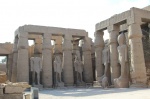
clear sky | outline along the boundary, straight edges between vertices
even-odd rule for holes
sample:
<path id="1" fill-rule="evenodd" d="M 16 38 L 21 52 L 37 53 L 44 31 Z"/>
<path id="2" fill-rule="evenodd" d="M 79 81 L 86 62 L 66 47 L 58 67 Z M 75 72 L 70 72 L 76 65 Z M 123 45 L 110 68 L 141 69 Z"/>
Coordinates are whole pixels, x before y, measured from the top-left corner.
<path id="1" fill-rule="evenodd" d="M 84 29 L 88 32 L 90 37 L 94 38 L 95 24 L 110 17 L 115 14 L 128 10 L 132 7 L 135 7 L 142 8 L 146 6 L 150 5 L 150 0 L 0 0 L 0 32 L 1 36 L 0 37 L 0 41 L 1 43 L 6 42 L 13 42 L 14 35 L 14 31 L 20 26 L 27 24 L 38 25 L 49 26 L 60 27 L 69 28 Z"/>

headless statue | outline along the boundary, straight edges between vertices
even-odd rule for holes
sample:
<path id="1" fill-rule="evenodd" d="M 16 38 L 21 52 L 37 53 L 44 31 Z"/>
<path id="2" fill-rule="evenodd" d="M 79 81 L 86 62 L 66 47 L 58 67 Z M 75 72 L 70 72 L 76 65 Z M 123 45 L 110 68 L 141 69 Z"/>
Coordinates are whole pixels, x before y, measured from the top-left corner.
<path id="1" fill-rule="evenodd" d="M 119 62 L 121 66 L 121 74 L 119 78 L 114 79 L 114 83 L 115 87 L 120 88 L 128 88 L 129 86 L 128 70 L 127 63 L 127 46 L 125 44 L 125 37 L 123 33 L 122 33 L 118 36 L 118 40 L 119 46 L 117 48 L 119 57 L 118 58 Z"/>
<path id="2" fill-rule="evenodd" d="M 36 80 L 35 76 L 35 73 L 37 73 L 37 84 L 40 85 L 40 72 L 42 69 L 42 59 L 39 57 L 31 57 L 30 60 L 31 67 L 32 75 L 32 84 L 34 87 L 35 83 L 35 78 Z"/>
<path id="3" fill-rule="evenodd" d="M 62 83 L 61 77 L 62 69 L 62 64 L 60 56 L 55 55 L 57 56 L 55 56 L 54 65 L 54 71 L 56 76 L 55 77 L 57 85 L 58 83 Z"/>
<path id="4" fill-rule="evenodd" d="M 80 57 L 80 52 L 78 51 L 76 51 L 74 65 L 76 73 L 76 79 L 77 83 L 83 83 L 82 75 L 83 69 L 83 64 Z"/>

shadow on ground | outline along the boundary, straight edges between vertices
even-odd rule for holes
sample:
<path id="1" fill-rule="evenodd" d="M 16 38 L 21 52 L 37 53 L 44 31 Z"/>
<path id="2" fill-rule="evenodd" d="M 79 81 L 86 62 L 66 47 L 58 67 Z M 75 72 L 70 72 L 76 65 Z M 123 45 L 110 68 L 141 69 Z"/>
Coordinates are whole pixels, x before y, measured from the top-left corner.
<path id="1" fill-rule="evenodd" d="M 62 89 L 49 89 L 43 90 L 38 93 L 42 94 L 56 96 L 68 96 L 79 97 L 83 96 L 81 97 L 87 96 L 91 96 L 105 94 L 121 93 L 129 92 L 134 91 L 138 91 L 145 90 L 150 91 L 150 88 L 119 88 L 121 89 L 117 88 L 111 88 L 107 89 L 97 88 L 66 88 Z"/>

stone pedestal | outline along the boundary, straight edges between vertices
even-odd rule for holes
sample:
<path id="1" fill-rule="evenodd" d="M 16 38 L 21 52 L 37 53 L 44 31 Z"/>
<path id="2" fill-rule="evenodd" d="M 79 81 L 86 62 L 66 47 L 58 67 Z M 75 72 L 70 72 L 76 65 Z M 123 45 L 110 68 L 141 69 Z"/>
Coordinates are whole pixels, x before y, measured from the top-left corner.
<path id="1" fill-rule="evenodd" d="M 105 34 L 101 31 L 102 32 L 98 31 L 95 33 L 95 45 L 94 43 L 95 49 L 95 57 L 96 67 L 95 72 L 96 70 L 95 74 L 96 76 L 96 80 L 97 82 L 99 77 L 100 79 L 101 75 L 102 77 L 104 73 L 103 69 L 104 71 L 104 66 L 102 64 L 102 52 L 104 45 L 103 34 Z"/>
<path id="2" fill-rule="evenodd" d="M 29 82 L 29 64 L 28 59 L 29 61 L 28 57 L 29 59 L 28 54 L 28 33 L 26 32 L 22 32 L 18 34 L 19 39 L 18 42 L 18 51 L 17 66 L 17 81 L 20 82 Z"/>
<path id="3" fill-rule="evenodd" d="M 42 54 L 43 64 L 42 79 L 44 87 L 48 87 L 46 88 L 51 87 L 52 87 L 53 83 L 52 78 L 53 80 L 52 76 L 53 78 L 52 73 L 52 53 L 51 38 L 51 34 L 45 33 L 44 33 L 43 37 L 43 41 Z"/>
<path id="4" fill-rule="evenodd" d="M 63 68 L 63 77 L 65 86 L 73 86 L 74 84 L 73 68 L 72 64 L 73 66 L 72 59 L 72 42 L 71 44 L 72 37 L 69 35 L 65 35 L 64 39 L 63 50 L 63 60 L 62 64 Z"/>
<path id="5" fill-rule="evenodd" d="M 83 67 L 84 65 L 83 69 L 84 67 L 83 72 L 83 78 L 85 83 L 93 83 L 93 72 L 92 69 L 93 71 L 92 66 L 91 49 L 91 45 L 90 42 L 91 44 L 90 38 L 86 37 L 85 36 L 82 47 L 83 53 L 83 57 L 82 55 L 83 59 Z"/>
<path id="6" fill-rule="evenodd" d="M 145 62 L 144 58 L 143 47 L 141 37 L 142 39 L 142 33 L 141 29 L 140 24 L 139 24 L 133 23 L 135 24 L 130 24 L 129 27 L 129 35 L 128 33 L 130 47 L 131 53 L 131 66 L 132 70 L 130 76 L 131 74 L 132 84 L 131 86 L 144 87 L 145 87 L 147 82 L 146 71 Z"/>
<path id="7" fill-rule="evenodd" d="M 111 81 L 113 85 L 114 83 L 114 79 L 119 77 L 120 75 L 120 71 L 121 73 L 120 68 L 118 64 L 118 56 L 117 45 L 118 47 L 117 39 L 119 32 L 119 27 L 117 26 L 112 25 L 114 26 L 109 26 L 108 28 L 109 32 L 109 36 L 110 40 L 109 38 L 110 50 L 110 61 L 111 75 Z"/>

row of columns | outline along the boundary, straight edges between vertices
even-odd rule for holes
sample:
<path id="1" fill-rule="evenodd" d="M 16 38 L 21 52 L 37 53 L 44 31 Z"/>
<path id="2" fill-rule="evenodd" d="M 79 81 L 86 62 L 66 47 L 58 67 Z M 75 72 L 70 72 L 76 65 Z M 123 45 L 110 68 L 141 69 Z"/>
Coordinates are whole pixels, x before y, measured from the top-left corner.
<path id="1" fill-rule="evenodd" d="M 143 52 L 142 37 L 142 33 L 141 29 L 140 24 L 135 23 L 133 24 L 128 24 L 128 35 L 130 47 L 131 53 L 131 66 L 133 71 L 129 73 L 131 73 L 132 84 L 136 85 L 137 84 L 146 84 L 146 70 L 144 56 Z M 119 77 L 120 73 L 120 67 L 118 65 L 118 55 L 117 48 L 118 44 L 117 42 L 117 38 L 119 34 L 119 26 L 112 25 L 112 26 L 107 27 L 107 28 L 109 32 L 109 36 L 110 54 L 110 59 L 111 75 L 112 85 L 114 79 Z M 95 50 L 96 68 L 96 80 L 103 75 L 103 71 L 102 58 L 102 52 L 104 44 L 103 35 L 103 31 L 97 31 L 95 34 Z"/>
<path id="2" fill-rule="evenodd" d="M 17 36 L 14 43 L 13 56 L 13 63 L 12 76 L 11 78 L 12 82 L 17 82 L 15 81 L 22 82 L 29 82 L 29 65 L 28 46 L 28 32 L 22 32 L 18 34 L 18 39 Z M 42 80 L 44 87 L 52 87 L 53 83 L 52 68 L 52 48 L 51 41 L 52 35 L 49 33 L 45 33 L 43 34 L 42 53 L 43 67 Z M 72 44 L 71 39 L 72 41 L 72 36 L 70 35 L 64 35 L 63 52 L 63 62 L 62 60 L 63 72 L 64 82 L 66 86 L 72 86 L 74 83 L 73 67 L 72 58 Z M 86 37 L 85 36 L 83 47 L 84 73 L 84 77 L 86 82 L 92 83 L 93 81 L 92 69 L 91 52 L 90 39 Z M 41 52 L 37 50 L 38 48 L 41 44 L 41 42 L 35 41 L 35 51 L 37 55 L 38 51 L 39 53 Z"/>

